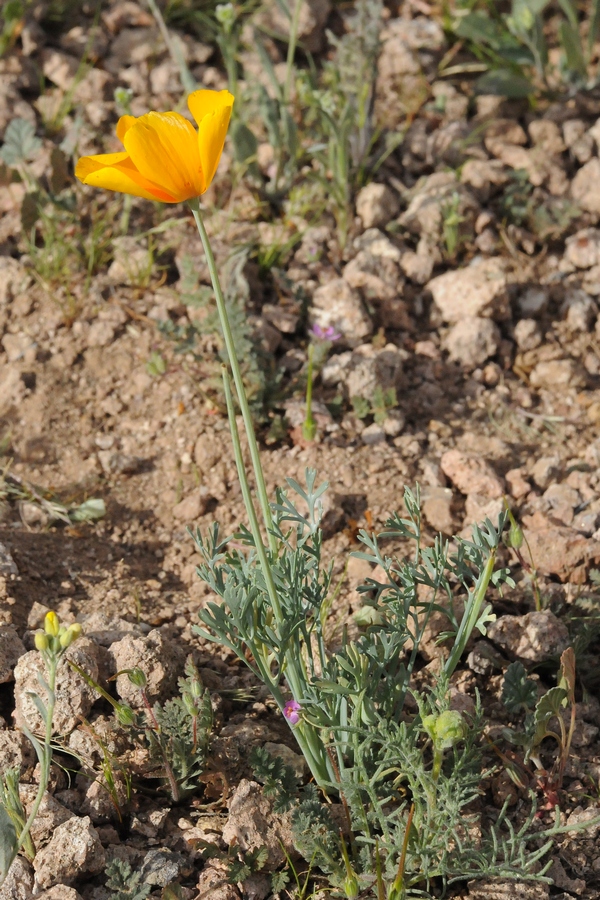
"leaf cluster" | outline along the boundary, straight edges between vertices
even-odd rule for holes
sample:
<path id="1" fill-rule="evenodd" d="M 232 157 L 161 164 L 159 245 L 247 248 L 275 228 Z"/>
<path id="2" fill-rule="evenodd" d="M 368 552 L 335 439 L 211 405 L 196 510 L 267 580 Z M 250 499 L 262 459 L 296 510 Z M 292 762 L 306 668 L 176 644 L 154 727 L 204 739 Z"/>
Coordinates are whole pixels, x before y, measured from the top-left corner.
<path id="1" fill-rule="evenodd" d="M 256 780 L 263 784 L 265 796 L 274 798 L 273 810 L 277 813 L 282 813 L 291 808 L 298 793 L 298 780 L 291 766 L 287 765 L 281 757 L 272 757 L 264 747 L 254 747 L 249 757 L 249 762 L 253 769 L 253 773 Z"/>
<path id="2" fill-rule="evenodd" d="M 106 887 L 112 892 L 109 900 L 145 900 L 151 892 L 152 888 L 149 884 L 141 884 L 141 873 L 133 870 L 129 862 L 115 857 L 108 865 L 105 871 L 107 876 Z"/>

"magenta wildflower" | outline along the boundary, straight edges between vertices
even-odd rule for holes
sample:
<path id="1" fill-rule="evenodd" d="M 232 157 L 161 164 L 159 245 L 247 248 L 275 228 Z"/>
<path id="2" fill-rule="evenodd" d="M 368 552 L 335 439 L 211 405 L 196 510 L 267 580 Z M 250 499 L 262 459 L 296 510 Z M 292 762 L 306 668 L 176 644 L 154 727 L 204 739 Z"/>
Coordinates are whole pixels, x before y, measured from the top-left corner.
<path id="1" fill-rule="evenodd" d="M 291 725 L 297 725 L 300 719 L 299 712 L 301 708 L 301 704 L 294 700 L 290 700 L 285 705 L 283 711 L 284 716 L 287 718 Z"/>
<path id="2" fill-rule="evenodd" d="M 333 326 L 329 326 L 323 329 L 318 323 L 314 323 L 310 330 L 311 334 L 319 340 L 334 342 L 340 339 L 341 333 L 337 332 Z"/>

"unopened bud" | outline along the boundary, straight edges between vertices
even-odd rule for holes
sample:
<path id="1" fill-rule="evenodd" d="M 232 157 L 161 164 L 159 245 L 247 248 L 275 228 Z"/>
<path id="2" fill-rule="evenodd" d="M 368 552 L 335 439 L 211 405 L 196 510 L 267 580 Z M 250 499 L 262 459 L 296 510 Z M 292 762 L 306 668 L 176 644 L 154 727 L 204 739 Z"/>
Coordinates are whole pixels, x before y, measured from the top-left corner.
<path id="1" fill-rule="evenodd" d="M 36 649 L 41 652 L 48 650 L 49 645 L 48 636 L 44 633 L 40 631 L 35 633 L 34 641 Z"/>
<path id="2" fill-rule="evenodd" d="M 466 733 L 466 727 L 465 722 L 462 716 L 458 711 L 452 710 L 448 710 L 441 713 L 438 718 L 435 726 L 436 740 L 437 745 L 442 749 L 446 749 L 452 747 L 456 743 L 464 738 Z"/>
<path id="3" fill-rule="evenodd" d="M 147 683 L 147 679 L 143 671 L 139 668 L 136 667 L 128 671 L 128 676 L 131 683 L 135 686 L 139 688 L 145 688 Z"/>
<path id="4" fill-rule="evenodd" d="M 57 615 L 54 611 L 50 611 L 45 615 L 44 628 L 46 634 L 53 637 L 58 636 L 60 629 L 60 623 Z"/>
<path id="5" fill-rule="evenodd" d="M 133 711 L 129 706 L 121 704 L 117 707 L 116 712 L 116 716 L 120 724 L 127 726 L 133 725 L 135 721 L 135 715 Z"/>
<path id="6" fill-rule="evenodd" d="M 359 893 L 359 885 L 356 876 L 353 874 L 348 874 L 344 880 L 343 885 L 345 896 L 348 900 L 357 900 Z"/>
<path id="7" fill-rule="evenodd" d="M 63 649 L 65 649 L 73 643 L 81 633 L 82 629 L 80 623 L 75 623 L 60 634 L 60 644 Z"/>

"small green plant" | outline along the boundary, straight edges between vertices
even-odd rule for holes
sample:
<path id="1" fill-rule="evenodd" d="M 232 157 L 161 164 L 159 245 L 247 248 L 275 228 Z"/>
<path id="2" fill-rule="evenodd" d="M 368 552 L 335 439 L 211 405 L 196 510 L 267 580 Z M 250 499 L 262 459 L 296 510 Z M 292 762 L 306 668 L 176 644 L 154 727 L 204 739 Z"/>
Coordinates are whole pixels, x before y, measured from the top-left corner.
<path id="1" fill-rule="evenodd" d="M 381 424 L 387 417 L 389 411 L 397 407 L 397 395 L 394 387 L 386 388 L 385 389 L 378 385 L 375 389 L 370 400 L 361 396 L 356 396 L 351 398 L 351 402 L 355 415 L 360 419 L 364 419 L 372 415 L 375 422 Z"/>
<path id="2" fill-rule="evenodd" d="M 298 779 L 291 767 L 285 763 L 281 757 L 273 757 L 262 747 L 255 747 L 249 757 L 249 762 L 252 767 L 254 776 L 258 781 L 264 785 L 264 794 L 268 797 L 274 797 L 274 811 L 279 813 L 287 811 L 294 804 L 298 791 Z"/>
<path id="3" fill-rule="evenodd" d="M 0 34 L 0 57 L 2 57 L 13 45 L 19 34 L 22 27 L 25 14 L 29 4 L 28 0 L 6 0 L 2 7 L 0 14 L 1 27 Z"/>
<path id="4" fill-rule="evenodd" d="M 44 725 L 44 736 L 40 741 L 24 723 L 20 727 L 34 747 L 40 767 L 39 786 L 28 819 L 25 818 L 18 794 L 18 786 L 15 775 L 5 774 L 0 793 L 0 887 L 5 880 L 13 861 L 23 847 L 29 855 L 36 853 L 30 838 L 31 828 L 36 818 L 43 798 L 48 787 L 53 753 L 52 746 L 52 725 L 56 700 L 56 680 L 58 667 L 65 652 L 82 632 L 78 622 L 68 627 L 62 626 L 55 612 L 51 611 L 45 615 L 44 629 L 35 632 L 35 644 L 45 667 L 46 677 L 38 671 L 38 680 L 46 701 L 37 693 L 32 693 L 32 699 Z"/>
<path id="5" fill-rule="evenodd" d="M 546 796 L 551 809 L 558 804 L 558 793 L 561 789 L 565 769 L 568 761 L 576 720 L 575 687 L 575 652 L 569 647 L 561 656 L 558 684 L 544 693 L 538 700 L 536 682 L 528 678 L 526 670 L 520 662 L 512 663 L 506 671 L 502 694 L 502 699 L 509 712 L 514 715 L 525 713 L 523 730 L 505 729 L 504 734 L 508 742 L 524 748 L 523 767 L 527 767 L 529 762 L 533 763 L 538 784 Z M 549 738 L 553 739 L 558 747 L 558 756 L 550 772 L 545 769 L 541 756 L 543 742 Z M 565 724 L 562 710 L 569 710 L 569 725 Z"/>
<path id="6" fill-rule="evenodd" d="M 185 677 L 179 679 L 179 695 L 165 702 L 151 704 L 146 693 L 147 677 L 139 667 L 116 674 L 127 674 L 132 684 L 139 690 L 143 708 L 139 713 L 127 704 L 116 700 L 76 664 L 71 662 L 72 668 L 112 706 L 119 724 L 128 730 L 134 742 L 148 750 L 149 759 L 143 773 L 145 778 L 159 781 L 162 789 L 166 788 L 175 803 L 200 790 L 200 778 L 205 768 L 212 725 L 212 709 L 209 690 L 205 689 L 192 659 L 188 658 L 185 669 Z"/>
<path id="7" fill-rule="evenodd" d="M 145 900 L 153 889 L 151 885 L 141 883 L 141 873 L 133 870 L 129 862 L 115 857 L 107 866 L 105 872 L 107 876 L 106 887 L 111 891 L 110 900 Z"/>
<path id="8" fill-rule="evenodd" d="M 449 259 L 454 259 L 464 237 L 461 233 L 460 226 L 465 221 L 465 217 L 460 213 L 461 199 L 459 194 L 455 192 L 446 200 L 442 206 L 443 236 L 447 255 Z"/>
<path id="9" fill-rule="evenodd" d="M 548 0 L 512 0 L 509 11 L 487 0 L 478 2 L 458 3 L 455 17 L 447 18 L 447 28 L 459 39 L 467 42 L 472 52 L 485 63 L 488 71 L 477 80 L 476 87 L 480 93 L 495 93 L 514 98 L 523 97 L 540 90 L 550 91 L 558 86 L 563 89 L 592 88 L 595 82 L 591 74 L 590 66 L 600 25 L 600 1 L 592 0 L 587 6 L 587 16 L 580 20 L 579 7 L 571 0 L 559 0 L 560 14 Z M 551 68 L 548 44 L 549 29 L 561 51 L 560 61 L 556 69 Z"/>
<path id="10" fill-rule="evenodd" d="M 79 504 L 67 504 L 62 502 L 51 492 L 46 489 L 32 484 L 15 474 L 10 473 L 7 467 L 4 471 L 0 471 L 0 505 L 7 502 L 14 502 L 18 504 L 25 501 L 35 505 L 47 517 L 49 522 L 62 522 L 66 524 L 73 524 L 79 522 L 92 522 L 103 518 L 106 513 L 105 502 L 100 498 L 90 498 Z"/>

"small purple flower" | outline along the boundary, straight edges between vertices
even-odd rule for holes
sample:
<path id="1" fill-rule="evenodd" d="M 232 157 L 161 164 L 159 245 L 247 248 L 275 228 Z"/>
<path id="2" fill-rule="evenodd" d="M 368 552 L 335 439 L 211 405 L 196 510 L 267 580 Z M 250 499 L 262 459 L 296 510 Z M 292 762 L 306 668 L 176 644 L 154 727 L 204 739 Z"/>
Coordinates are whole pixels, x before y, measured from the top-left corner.
<path id="1" fill-rule="evenodd" d="M 311 334 L 319 340 L 334 342 L 341 338 L 341 333 L 337 332 L 333 326 L 329 326 L 326 328 L 322 328 L 318 323 L 314 323 L 310 331 Z"/>
<path id="2" fill-rule="evenodd" d="M 299 712 L 301 709 L 301 704 L 294 700 L 290 700 L 284 705 L 283 713 L 290 723 L 293 726 L 297 725 L 300 720 Z"/>

